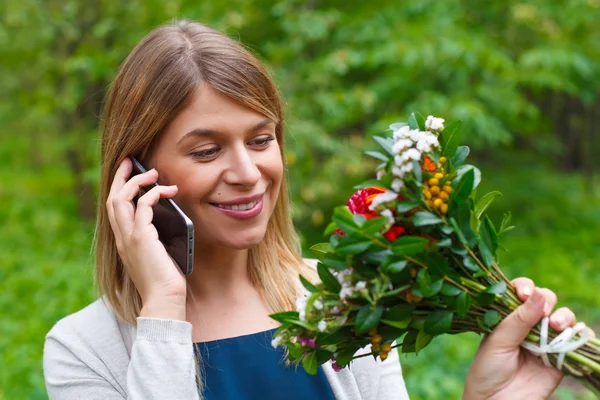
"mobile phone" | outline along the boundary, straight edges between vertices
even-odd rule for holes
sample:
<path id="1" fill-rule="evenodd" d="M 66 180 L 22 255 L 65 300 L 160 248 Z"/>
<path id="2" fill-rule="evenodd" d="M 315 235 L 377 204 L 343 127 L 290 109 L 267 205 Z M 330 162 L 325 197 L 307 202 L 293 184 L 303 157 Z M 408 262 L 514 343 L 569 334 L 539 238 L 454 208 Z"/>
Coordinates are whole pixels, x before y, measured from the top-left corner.
<path id="1" fill-rule="evenodd" d="M 158 233 L 160 241 L 162 242 L 167 252 L 185 275 L 191 274 L 193 270 L 194 246 L 194 229 L 192 221 L 188 218 L 178 205 L 171 198 L 161 198 L 157 204 L 153 207 L 153 218 L 152 222 Z M 133 164 L 132 176 L 147 172 L 147 170 L 133 155 L 130 158 Z M 157 186 L 157 183 L 146 187 L 140 188 L 140 192 L 134 200 L 134 205 L 137 205 L 137 199 L 153 187 Z"/>

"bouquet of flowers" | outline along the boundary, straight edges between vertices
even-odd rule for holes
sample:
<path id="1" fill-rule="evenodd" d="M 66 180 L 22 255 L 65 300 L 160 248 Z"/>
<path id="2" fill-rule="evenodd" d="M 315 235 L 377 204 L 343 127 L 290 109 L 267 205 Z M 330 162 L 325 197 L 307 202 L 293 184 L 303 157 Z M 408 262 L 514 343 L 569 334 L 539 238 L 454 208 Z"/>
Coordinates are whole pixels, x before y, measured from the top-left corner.
<path id="1" fill-rule="evenodd" d="M 464 332 L 489 333 L 504 318 L 522 303 L 513 286 L 498 265 L 499 238 L 512 228 L 510 214 L 506 214 L 498 228 L 486 214 L 486 210 L 500 193 L 493 191 L 477 198 L 476 191 L 482 175 L 475 166 L 465 164 L 470 148 L 459 145 L 460 122 L 444 125 L 444 119 L 412 113 L 407 123 L 395 123 L 390 126 L 391 137 L 374 137 L 383 151 L 368 151 L 368 155 L 380 160 L 376 179 L 362 183 L 346 205 L 335 208 L 331 222 L 325 232 L 330 241 L 316 245 L 312 249 L 319 261 L 317 268 L 320 282 L 312 283 L 300 276 L 307 293 L 297 300 L 297 310 L 277 313 L 270 316 L 282 324 L 273 337 L 273 346 L 287 346 L 289 360 L 303 366 L 310 373 L 315 373 L 319 365 L 331 360 L 334 369 L 344 368 L 355 358 L 358 350 L 370 345 L 370 354 L 383 360 L 397 347 L 402 353 L 419 352 L 438 334 Z M 600 341 L 590 336 L 588 328 L 581 322 L 559 334 L 548 327 L 547 317 L 531 332 L 523 346 L 566 373 L 580 378 L 593 389 L 600 390 Z"/>

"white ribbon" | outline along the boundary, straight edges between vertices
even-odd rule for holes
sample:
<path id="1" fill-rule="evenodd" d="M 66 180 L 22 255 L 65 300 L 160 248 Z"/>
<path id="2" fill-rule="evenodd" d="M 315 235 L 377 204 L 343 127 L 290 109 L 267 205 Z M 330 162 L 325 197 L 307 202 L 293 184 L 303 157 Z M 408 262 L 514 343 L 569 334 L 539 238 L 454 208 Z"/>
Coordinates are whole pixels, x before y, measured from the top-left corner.
<path id="1" fill-rule="evenodd" d="M 578 323 L 573 326 L 567 328 L 557 336 L 549 343 L 547 343 L 548 335 L 548 327 L 549 317 L 544 317 L 541 322 L 540 343 L 539 345 L 529 342 L 522 343 L 521 346 L 536 355 L 541 357 L 545 365 L 549 367 L 552 366 L 546 354 L 553 353 L 558 353 L 556 368 L 561 370 L 566 353 L 575 350 L 585 344 L 589 340 L 590 331 L 583 322 Z M 579 335 L 578 339 L 574 338 Z"/>

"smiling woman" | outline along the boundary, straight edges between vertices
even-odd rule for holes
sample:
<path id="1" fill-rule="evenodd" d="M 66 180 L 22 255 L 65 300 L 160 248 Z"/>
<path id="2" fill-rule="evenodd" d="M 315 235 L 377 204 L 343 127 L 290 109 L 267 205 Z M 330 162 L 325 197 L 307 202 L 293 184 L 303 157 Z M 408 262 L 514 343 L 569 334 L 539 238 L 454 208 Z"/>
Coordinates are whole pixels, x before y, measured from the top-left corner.
<path id="1" fill-rule="evenodd" d="M 301 258 L 299 243 L 292 224 L 284 168 L 284 138 L 281 99 L 268 73 L 258 60 L 234 40 L 201 24 L 185 21 L 159 27 L 147 35 L 123 62 L 108 95 L 103 116 L 102 168 L 96 236 L 96 277 L 100 298 L 90 306 L 58 322 L 47 336 L 44 354 L 45 376 L 50 399 L 107 399 L 263 399 L 272 398 L 303 399 L 406 398 L 399 362 L 385 364 L 365 357 L 351 370 L 335 373 L 330 365 L 312 376 L 283 363 L 283 350 L 270 348 L 271 336 L 278 323 L 268 317 L 270 313 L 295 308 L 295 300 L 303 291 L 298 275 L 316 279 L 316 271 Z M 167 254 L 152 223 L 152 207 L 162 197 L 171 197 L 194 223 L 194 273 L 184 276 Z M 132 166 L 128 156 L 136 156 L 150 171 L 130 178 Z M 140 197 L 135 208 L 132 202 L 140 188 L 154 183 L 159 184 Z"/>
<path id="2" fill-rule="evenodd" d="M 330 360 L 312 376 L 283 362 L 283 350 L 269 346 L 278 323 L 268 315 L 295 308 L 297 298 L 304 293 L 298 275 L 316 280 L 316 270 L 303 259 L 291 219 L 283 157 L 284 127 L 281 99 L 265 67 L 242 46 L 226 36 L 198 23 L 183 21 L 159 27 L 145 36 L 122 64 L 107 97 L 102 122 L 102 167 L 95 241 L 96 262 L 95 273 L 99 299 L 82 310 L 59 321 L 47 335 L 44 350 L 44 377 L 50 399 L 131 399 L 234 400 L 244 399 L 387 400 L 408 398 L 397 353 L 391 351 L 385 362 L 371 357 L 358 357 L 349 368 L 336 373 Z M 506 318 L 482 345 L 466 381 L 465 399 L 514 398 L 546 398 L 562 378 L 560 371 L 539 364 L 536 358 L 523 356 L 519 346 L 533 325 L 553 308 L 557 297 L 548 290 L 535 290 L 532 281 L 524 279 L 515 283 L 520 297 L 529 300 Z M 153 224 L 153 206 L 162 198 L 172 198 L 194 223 L 194 265 L 192 274 L 184 275 L 166 251 Z M 574 315 L 567 309 L 556 310 L 549 322 L 557 330 L 574 324 Z M 132 177 L 131 155 L 153 169 Z M 157 183 L 154 187 L 134 201 L 142 188 Z M 303 346 L 316 342 L 305 338 Z M 369 347 L 358 352 L 370 353 Z"/>

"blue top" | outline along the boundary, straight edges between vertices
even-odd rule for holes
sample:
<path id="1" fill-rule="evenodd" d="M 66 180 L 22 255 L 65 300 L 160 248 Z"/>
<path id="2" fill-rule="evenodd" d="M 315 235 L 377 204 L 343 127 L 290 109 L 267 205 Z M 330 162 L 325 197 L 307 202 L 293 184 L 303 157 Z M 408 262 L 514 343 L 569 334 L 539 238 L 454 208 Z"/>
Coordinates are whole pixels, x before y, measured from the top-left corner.
<path id="1" fill-rule="evenodd" d="M 301 365 L 296 368 L 294 364 L 285 367 L 284 347 L 273 348 L 271 344 L 272 336 L 276 329 L 267 331 L 231 338 L 195 343 L 194 347 L 196 354 L 200 353 L 202 364 L 202 374 L 204 381 L 204 400 L 211 400 L 320 400 L 334 400 L 334 396 L 328 381 L 320 366 L 316 375 L 311 375 L 306 372 Z"/>

